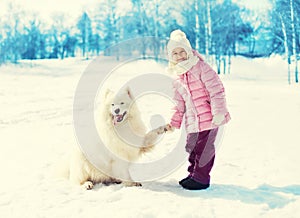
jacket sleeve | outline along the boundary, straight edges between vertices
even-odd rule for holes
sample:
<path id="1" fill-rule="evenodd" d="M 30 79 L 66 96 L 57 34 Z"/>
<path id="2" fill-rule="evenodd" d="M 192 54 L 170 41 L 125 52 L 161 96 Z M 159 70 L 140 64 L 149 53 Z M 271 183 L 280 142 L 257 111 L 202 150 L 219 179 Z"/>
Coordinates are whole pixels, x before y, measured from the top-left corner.
<path id="1" fill-rule="evenodd" d="M 176 87 L 175 83 L 173 83 L 174 97 L 175 104 L 174 111 L 175 111 L 171 119 L 171 123 L 170 121 L 171 126 L 172 126 L 178 129 L 181 127 L 182 119 L 183 121 L 183 116 L 185 112 L 185 102 L 181 94 L 179 93 L 178 88 L 179 87 Z"/>
<path id="2" fill-rule="evenodd" d="M 202 63 L 202 68 L 200 74 L 200 78 L 204 84 L 210 98 L 210 102 L 212 113 L 212 115 L 221 114 L 227 114 L 228 112 L 226 104 L 225 92 L 224 87 L 218 75 L 207 63 L 203 62 Z"/>

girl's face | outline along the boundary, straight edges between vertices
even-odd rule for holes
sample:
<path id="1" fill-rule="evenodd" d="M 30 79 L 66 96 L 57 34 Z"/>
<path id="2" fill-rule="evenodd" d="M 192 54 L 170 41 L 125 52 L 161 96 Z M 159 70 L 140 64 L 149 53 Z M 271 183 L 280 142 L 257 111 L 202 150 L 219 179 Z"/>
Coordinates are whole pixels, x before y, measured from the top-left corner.
<path id="1" fill-rule="evenodd" d="M 185 50 L 182 48 L 179 47 L 175 48 L 172 52 L 172 59 L 176 64 L 183 61 L 187 60 L 187 54 Z"/>

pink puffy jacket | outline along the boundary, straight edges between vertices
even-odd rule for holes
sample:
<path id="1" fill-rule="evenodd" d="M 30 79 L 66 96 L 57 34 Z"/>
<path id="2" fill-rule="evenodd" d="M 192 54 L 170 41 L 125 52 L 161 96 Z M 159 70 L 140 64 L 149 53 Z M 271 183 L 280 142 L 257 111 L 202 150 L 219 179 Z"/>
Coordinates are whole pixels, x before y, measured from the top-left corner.
<path id="1" fill-rule="evenodd" d="M 220 124 L 222 125 L 226 123 L 230 120 L 230 115 L 227 109 L 223 84 L 217 74 L 208 64 L 204 62 L 200 55 L 195 50 L 193 55 L 197 55 L 200 59 L 197 64 L 188 71 L 178 76 L 178 78 L 173 82 L 174 95 L 174 99 L 176 103 L 175 112 L 171 119 L 171 125 L 176 128 L 180 128 L 184 114 L 185 116 L 185 125 L 187 133 L 199 132 L 218 127 L 212 123 L 212 116 L 218 114 L 225 114 L 225 120 Z"/>

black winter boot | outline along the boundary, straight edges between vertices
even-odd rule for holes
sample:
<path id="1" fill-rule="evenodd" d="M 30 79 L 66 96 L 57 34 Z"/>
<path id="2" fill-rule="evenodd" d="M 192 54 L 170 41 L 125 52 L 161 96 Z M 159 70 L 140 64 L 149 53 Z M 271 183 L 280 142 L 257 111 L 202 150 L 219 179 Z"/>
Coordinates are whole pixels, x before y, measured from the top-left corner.
<path id="1" fill-rule="evenodd" d="M 190 177 L 191 176 L 187 176 L 187 177 L 179 181 L 179 184 L 182 185 L 182 183 L 189 179 Z"/>
<path id="2" fill-rule="evenodd" d="M 203 184 L 197 181 L 192 178 L 188 178 L 180 184 L 184 189 L 193 190 L 201 190 L 206 189 L 211 185 L 207 184 Z"/>

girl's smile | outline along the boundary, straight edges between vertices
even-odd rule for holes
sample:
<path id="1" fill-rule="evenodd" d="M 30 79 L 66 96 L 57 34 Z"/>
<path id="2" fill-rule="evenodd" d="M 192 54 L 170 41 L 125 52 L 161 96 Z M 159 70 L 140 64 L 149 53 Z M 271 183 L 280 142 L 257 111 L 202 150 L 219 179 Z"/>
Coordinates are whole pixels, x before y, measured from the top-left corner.
<path id="1" fill-rule="evenodd" d="M 180 48 L 182 47 L 179 47 L 175 48 L 172 52 L 172 58 L 175 63 L 177 63 L 187 60 L 187 54 L 185 50 L 186 49 Z"/>

